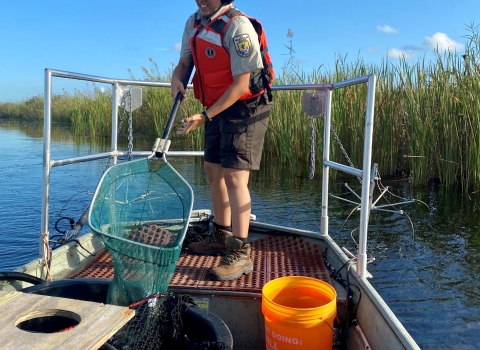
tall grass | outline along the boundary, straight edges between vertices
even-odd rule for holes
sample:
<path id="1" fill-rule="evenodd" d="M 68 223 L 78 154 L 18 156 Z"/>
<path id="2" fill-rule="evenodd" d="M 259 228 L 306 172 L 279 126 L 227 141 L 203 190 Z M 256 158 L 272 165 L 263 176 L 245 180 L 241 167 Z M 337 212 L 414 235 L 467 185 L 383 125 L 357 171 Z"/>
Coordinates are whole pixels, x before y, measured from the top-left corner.
<path id="1" fill-rule="evenodd" d="M 379 72 L 381 82 L 391 82 L 388 90 L 396 92 L 389 98 L 389 107 L 384 109 L 382 103 L 377 104 L 376 120 L 383 122 L 390 116 L 397 115 L 399 119 L 390 121 L 397 131 L 397 136 L 401 136 L 397 142 L 402 146 L 397 151 L 397 164 L 410 171 L 410 175 L 414 181 L 423 182 L 429 179 L 437 179 L 446 184 L 458 186 L 465 191 L 479 184 L 478 169 L 480 126 L 479 122 L 480 94 L 479 55 L 478 46 L 474 51 L 470 45 L 465 56 L 450 52 L 438 53 L 436 61 L 428 64 L 423 59 L 411 66 L 404 59 L 394 72 Z M 383 130 L 376 129 L 375 135 L 388 137 Z M 386 96 L 381 86 L 377 92 L 378 96 Z M 407 159 L 403 162 L 398 158 L 403 156 Z M 477 37 L 473 42 L 479 42 Z"/>
<path id="2" fill-rule="evenodd" d="M 421 58 L 413 64 L 402 58 L 396 65 L 386 59 L 378 65 L 366 64 L 360 56 L 353 62 L 347 61 L 346 57 L 337 57 L 333 69 L 327 69 L 323 66 L 309 73 L 303 72 L 296 66 L 290 37 L 290 59 L 277 73 L 275 84 L 331 83 L 369 74 L 377 75 L 373 153 L 372 160 L 377 163 L 382 176 L 408 176 L 415 184 L 424 184 L 433 178 L 445 185 L 457 187 L 465 192 L 480 187 L 480 41 L 478 27 L 471 25 L 465 55 L 454 52 L 436 53 L 435 59 L 430 61 Z M 280 162 L 297 168 L 300 175 L 307 175 L 309 165 L 311 121 L 301 110 L 302 91 L 275 91 L 269 128 L 265 138 L 264 157 L 276 159 Z M 111 93 L 95 89 L 93 93 L 76 92 L 72 95 L 66 93 L 52 97 L 53 120 L 70 123 L 75 134 L 94 138 L 110 134 Z M 366 86 L 362 85 L 333 91 L 332 125 L 350 159 L 356 167 L 362 167 L 364 118 L 366 109 Z M 134 133 L 153 138 L 161 135 L 172 105 L 171 90 L 145 87 L 143 91 L 143 105 L 133 112 Z M 0 118 L 21 118 L 29 120 L 41 120 L 43 115 L 43 100 L 40 95 L 17 103 L 0 103 Z M 201 128 L 185 137 L 179 137 L 172 133 L 172 149 L 203 149 L 202 132 Z M 191 91 L 178 112 L 177 120 L 201 111 L 201 107 Z M 320 173 L 322 169 L 323 118 L 315 118 L 314 125 L 317 135 L 316 172 Z M 170 81 L 171 72 L 161 73 L 154 61 L 150 59 L 151 66 L 143 69 L 144 75 L 143 80 Z M 331 159 L 346 164 L 345 156 L 333 137 Z M 119 118 L 123 121 L 121 133 L 127 131 L 126 116 L 124 112 Z"/>
<path id="3" fill-rule="evenodd" d="M 34 96 L 30 98 L 23 100 L 19 103 L 11 102 L 0 103 L 0 118 L 5 119 L 17 119 L 37 121 L 42 119 L 43 115 L 43 96 Z"/>

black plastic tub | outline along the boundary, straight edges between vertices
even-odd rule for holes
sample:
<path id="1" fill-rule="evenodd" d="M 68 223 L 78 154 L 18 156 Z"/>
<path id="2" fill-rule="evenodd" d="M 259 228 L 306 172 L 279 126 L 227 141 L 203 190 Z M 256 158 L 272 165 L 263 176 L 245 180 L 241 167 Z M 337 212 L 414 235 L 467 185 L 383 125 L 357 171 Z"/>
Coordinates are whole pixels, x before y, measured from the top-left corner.
<path id="1" fill-rule="evenodd" d="M 71 279 L 48 282 L 23 289 L 22 292 L 88 301 L 102 303 L 106 302 L 109 286 L 112 279 L 90 278 L 82 278 L 80 279 Z M 185 332 L 189 338 L 199 341 L 223 344 L 227 348 L 232 349 L 233 345 L 233 341 L 231 333 L 227 326 L 219 317 L 205 309 L 195 306 L 190 306 L 186 312 L 182 315 L 182 321 Z"/>

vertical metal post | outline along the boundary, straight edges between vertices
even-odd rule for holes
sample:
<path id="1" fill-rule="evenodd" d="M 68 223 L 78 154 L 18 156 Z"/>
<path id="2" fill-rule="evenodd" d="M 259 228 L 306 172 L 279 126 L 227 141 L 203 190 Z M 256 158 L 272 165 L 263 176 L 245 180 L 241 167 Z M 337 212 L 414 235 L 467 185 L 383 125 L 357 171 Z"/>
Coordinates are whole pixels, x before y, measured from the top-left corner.
<path id="1" fill-rule="evenodd" d="M 322 235 L 329 235 L 328 228 L 329 223 L 328 210 L 328 204 L 329 182 L 329 166 L 326 166 L 324 162 L 322 176 L 322 211 L 320 233 Z M 331 117 L 332 90 L 328 89 L 327 91 L 324 124 L 324 142 L 323 157 L 323 161 L 329 161 L 330 149 L 330 139 Z"/>
<path id="2" fill-rule="evenodd" d="M 50 175 L 51 165 L 50 167 L 51 145 L 50 141 L 51 137 L 51 107 L 52 85 L 52 73 L 50 69 L 45 69 L 44 82 L 44 128 L 43 151 L 43 167 L 42 190 L 41 224 L 39 242 L 39 255 L 41 258 L 45 258 L 44 237 L 48 240 L 49 236 L 48 226 L 49 206 L 49 197 Z"/>
<path id="3" fill-rule="evenodd" d="M 118 140 L 118 134 L 117 130 L 118 126 L 118 109 L 119 103 L 121 96 L 121 89 L 118 83 L 115 82 L 112 86 L 112 123 L 111 136 L 112 134 L 111 141 L 111 148 L 114 153 L 114 156 L 112 156 L 112 164 L 117 164 Z"/>
<path id="4" fill-rule="evenodd" d="M 368 89 L 367 94 L 367 105 L 365 125 L 365 133 L 364 148 L 363 152 L 364 156 L 363 163 L 363 168 L 361 202 L 360 224 L 359 243 L 359 249 L 357 259 L 357 277 L 363 278 L 366 276 L 367 256 L 367 241 L 368 225 L 370 210 L 370 187 L 372 148 L 374 109 L 376 82 L 376 76 L 372 74 L 369 76 L 367 85 Z"/>

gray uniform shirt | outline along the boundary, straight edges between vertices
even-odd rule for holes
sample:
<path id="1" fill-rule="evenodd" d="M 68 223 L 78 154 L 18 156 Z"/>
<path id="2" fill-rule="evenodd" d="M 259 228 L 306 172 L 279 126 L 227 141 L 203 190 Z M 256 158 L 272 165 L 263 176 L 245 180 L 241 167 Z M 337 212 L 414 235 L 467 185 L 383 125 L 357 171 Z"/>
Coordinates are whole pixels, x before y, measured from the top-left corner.
<path id="1" fill-rule="evenodd" d="M 231 24 L 228 26 L 224 36 L 223 45 L 230 55 L 230 63 L 233 76 L 248 72 L 255 71 L 264 67 L 263 66 L 258 39 L 258 36 L 253 26 L 248 18 L 244 16 L 238 16 L 233 19 Z M 180 54 L 181 58 L 190 58 L 192 54 L 189 42 L 190 36 L 194 33 L 194 20 L 196 16 L 200 17 L 203 27 L 210 21 L 217 17 L 233 5 L 224 5 L 214 15 L 209 18 L 200 15 L 198 11 L 187 20 L 182 38 L 182 44 Z M 239 38 L 242 40 L 248 39 L 250 47 L 250 52 L 246 55 L 239 48 Z"/>

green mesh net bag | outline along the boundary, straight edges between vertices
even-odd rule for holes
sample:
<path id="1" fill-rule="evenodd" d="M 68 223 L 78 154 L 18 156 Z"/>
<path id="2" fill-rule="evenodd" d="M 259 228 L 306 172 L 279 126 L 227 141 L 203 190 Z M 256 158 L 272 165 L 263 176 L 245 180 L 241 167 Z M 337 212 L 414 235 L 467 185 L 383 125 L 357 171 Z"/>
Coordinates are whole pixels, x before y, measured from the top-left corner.
<path id="1" fill-rule="evenodd" d="M 191 187 L 165 159 L 149 159 L 145 158 L 112 166 L 104 173 L 93 197 L 88 220 L 93 231 L 100 236 L 114 263 L 114 277 L 109 289 L 107 303 L 126 306 L 149 295 L 166 291 L 178 260 L 187 228 L 193 204 L 193 193 Z"/>
<path id="2" fill-rule="evenodd" d="M 205 326 L 208 321 L 208 326 L 213 326 L 210 320 L 202 319 L 198 316 L 192 316 L 193 312 L 189 315 L 189 311 L 200 310 L 191 297 L 187 295 L 170 293 L 164 294 L 157 294 L 131 304 L 129 308 L 135 311 L 135 316 L 107 342 L 112 349 L 125 350 L 200 350 L 231 350 L 233 344 L 227 341 L 232 337 L 228 329 L 228 335 L 222 339 L 228 342 L 222 342 L 212 330 Z M 194 321 L 206 324 L 198 324 Z"/>

